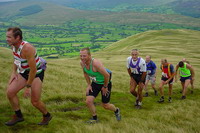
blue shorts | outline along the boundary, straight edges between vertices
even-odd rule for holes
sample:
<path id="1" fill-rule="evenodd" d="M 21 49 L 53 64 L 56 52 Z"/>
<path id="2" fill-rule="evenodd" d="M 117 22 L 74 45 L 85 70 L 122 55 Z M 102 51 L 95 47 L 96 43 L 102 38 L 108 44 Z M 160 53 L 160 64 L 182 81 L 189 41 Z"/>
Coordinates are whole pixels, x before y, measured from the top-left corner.
<path id="1" fill-rule="evenodd" d="M 182 82 L 186 82 L 184 81 L 189 79 L 190 80 L 191 80 L 191 76 L 187 76 L 189 77 L 180 77 L 180 81 Z"/>

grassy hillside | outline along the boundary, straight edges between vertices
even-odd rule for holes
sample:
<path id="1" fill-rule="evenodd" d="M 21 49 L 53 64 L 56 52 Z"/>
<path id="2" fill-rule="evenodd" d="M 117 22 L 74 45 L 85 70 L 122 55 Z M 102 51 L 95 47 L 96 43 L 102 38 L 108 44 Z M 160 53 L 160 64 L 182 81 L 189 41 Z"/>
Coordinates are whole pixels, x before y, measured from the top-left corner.
<path id="1" fill-rule="evenodd" d="M 78 0 L 74 1 L 72 0 L 59 0 L 59 2 L 56 1 L 58 0 L 42 0 L 44 1 L 48 1 L 53 2 L 57 4 L 57 3 L 78 9 L 89 10 L 97 10 L 114 11 L 118 12 L 119 11 L 127 11 L 125 10 L 140 12 L 160 13 L 167 14 L 180 14 L 199 18 L 200 16 L 199 7 L 200 3 L 199 0 L 112 0 L 106 1 L 108 0 Z"/>
<path id="2" fill-rule="evenodd" d="M 79 10 L 74 8 L 70 8 L 62 5 L 45 2 L 29 0 L 30 1 L 20 1 L 4 3 L 0 3 L 0 21 L 5 22 L 3 23 L 9 22 L 13 25 L 20 25 L 24 26 L 31 25 L 45 25 L 43 24 L 58 25 L 63 24 L 70 21 L 80 19 L 85 19 L 90 21 L 101 22 L 105 22 L 123 24 L 138 24 L 161 23 L 169 23 L 182 25 L 187 26 L 200 27 L 200 19 L 178 15 L 161 14 L 162 12 L 155 13 L 129 12 L 113 12 L 93 11 Z"/>
<path id="3" fill-rule="evenodd" d="M 150 132 L 161 133 L 159 132 L 194 133 L 199 132 L 200 128 L 199 124 L 200 120 L 199 108 L 200 104 L 200 93 L 199 89 L 200 81 L 198 80 L 200 68 L 199 60 L 199 52 L 200 32 L 198 31 L 184 30 L 163 30 L 159 31 L 151 31 L 135 35 L 113 44 L 109 47 L 97 53 L 93 53 L 93 56 L 100 59 L 104 64 L 104 66 L 112 70 L 113 74 L 113 91 L 110 102 L 121 108 L 122 121 L 118 122 L 116 121 L 113 113 L 105 110 L 100 107 L 100 97 L 99 95 L 96 101 L 97 113 L 100 120 L 99 124 L 92 125 L 88 125 L 84 123 L 90 116 L 84 102 L 85 98 L 85 90 L 86 84 L 79 63 L 79 57 L 67 59 L 47 60 L 48 65 L 43 86 L 42 100 L 46 103 L 48 109 L 54 115 L 51 123 L 47 126 L 42 127 L 35 124 L 41 120 L 41 114 L 30 105 L 30 100 L 22 98 L 22 91 L 18 96 L 20 97 L 21 107 L 25 118 L 25 122 L 20 123 L 13 127 L 8 127 L 4 126 L 4 122 L 7 121 L 12 114 L 10 106 L 5 94 L 5 90 L 11 71 L 12 56 L 11 51 L 5 48 L 0 48 L 0 69 L 5 71 L 0 72 L 1 76 L 0 81 L 0 110 L 1 114 L 0 121 L 0 126 L 1 132 L 69 132 L 84 133 L 88 132 L 111 133 L 125 133 Z M 162 58 L 167 58 L 171 63 L 175 64 L 184 57 L 188 59 L 194 67 L 196 73 L 195 88 L 194 94 L 188 93 L 187 99 L 183 101 L 180 100 L 181 95 L 178 91 L 181 89 L 180 82 L 174 83 L 173 102 L 160 104 L 156 102 L 160 97 L 153 96 L 153 92 L 150 88 L 150 97 L 144 98 L 143 103 L 143 108 L 140 110 L 135 109 L 133 105 L 135 99 L 129 93 L 129 78 L 125 66 L 127 58 L 132 48 L 137 48 L 141 50 L 141 56 L 144 57 L 148 54 L 152 55 L 152 58 L 159 67 L 161 57 Z M 157 77 L 157 87 L 159 84 L 160 74 L 160 70 L 158 70 Z M 167 89 L 165 89 L 165 94 L 167 99 Z"/>

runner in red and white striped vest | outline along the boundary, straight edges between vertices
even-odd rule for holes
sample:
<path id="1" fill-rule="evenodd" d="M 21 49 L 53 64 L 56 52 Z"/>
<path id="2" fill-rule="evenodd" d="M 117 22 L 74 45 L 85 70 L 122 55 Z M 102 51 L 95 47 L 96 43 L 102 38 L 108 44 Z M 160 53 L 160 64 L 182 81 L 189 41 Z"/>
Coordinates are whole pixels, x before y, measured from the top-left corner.
<path id="1" fill-rule="evenodd" d="M 10 126 L 12 126 L 19 122 L 25 121 L 24 120 L 23 115 L 20 108 L 19 100 L 17 96 L 18 92 L 24 88 L 24 97 L 27 98 L 31 97 L 31 102 L 33 106 L 39 110 L 42 113 L 43 117 L 42 121 L 37 124 L 42 125 L 47 125 L 51 119 L 52 117 L 50 113 L 47 110 L 44 103 L 41 101 L 42 83 L 42 82 L 44 78 L 44 71 L 45 71 L 42 67 L 43 61 L 38 57 L 36 49 L 34 46 L 27 42 L 22 40 L 23 38 L 21 29 L 17 27 L 12 27 L 7 29 L 6 36 L 6 40 L 8 44 L 12 47 L 14 57 L 13 70 L 11 74 L 6 93 L 12 108 L 15 113 L 12 118 L 12 119 L 6 122 L 5 121 L 5 125 Z"/>
<path id="2" fill-rule="evenodd" d="M 16 51 L 15 47 L 13 47 L 13 53 L 15 61 L 14 62 L 18 69 L 17 68 L 18 73 L 24 73 L 26 71 L 30 71 L 29 64 L 28 66 L 28 61 L 25 59 L 21 58 L 21 52 L 24 46 L 25 45 L 29 42 L 23 41 L 22 42 L 19 47 L 17 51 L 18 52 L 14 52 Z M 39 56 L 37 55 L 37 51 L 35 54 L 35 59 L 36 63 L 37 73 L 35 74 L 38 74 L 43 71 L 42 70 L 40 67 L 40 65 L 41 65 Z"/>

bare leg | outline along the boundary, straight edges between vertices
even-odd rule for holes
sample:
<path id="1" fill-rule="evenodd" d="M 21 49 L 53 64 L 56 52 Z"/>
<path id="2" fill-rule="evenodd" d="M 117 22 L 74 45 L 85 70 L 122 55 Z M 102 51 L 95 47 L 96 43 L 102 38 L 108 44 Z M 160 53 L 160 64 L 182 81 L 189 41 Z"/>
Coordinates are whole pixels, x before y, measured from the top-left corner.
<path id="1" fill-rule="evenodd" d="M 173 96 L 172 95 L 172 90 L 173 84 L 169 84 L 169 97 Z"/>
<path id="2" fill-rule="evenodd" d="M 105 109 L 113 111 L 116 111 L 116 109 L 115 105 L 108 103 L 102 103 L 102 105 Z"/>
<path id="3" fill-rule="evenodd" d="M 88 107 L 90 112 L 91 112 L 92 116 L 96 116 L 97 114 L 96 113 L 96 109 L 94 105 L 94 101 L 95 97 L 93 96 L 87 96 L 86 99 L 86 103 Z"/>
<path id="4" fill-rule="evenodd" d="M 183 90 L 182 95 L 185 96 L 187 92 L 187 88 L 190 83 L 190 79 L 187 79 L 186 81 L 185 79 L 184 86 Z"/>
<path id="5" fill-rule="evenodd" d="M 163 90 L 164 82 L 166 81 L 161 80 L 159 87 L 161 97 L 162 96 L 164 96 L 164 91 Z"/>
<path id="6" fill-rule="evenodd" d="M 148 86 L 149 80 L 146 80 L 144 89 L 146 93 L 147 91 L 148 93 Z"/>
<path id="7" fill-rule="evenodd" d="M 130 92 L 133 96 L 137 97 L 138 95 L 136 91 L 135 90 L 137 86 L 137 85 L 136 81 L 132 78 L 131 77 L 130 84 Z"/>
<path id="8" fill-rule="evenodd" d="M 26 81 L 19 73 L 17 76 L 18 78 L 13 80 L 11 83 L 11 84 L 8 85 L 7 92 L 7 96 L 12 107 L 14 111 L 16 111 L 20 109 L 19 101 L 17 95 L 17 93 L 26 85 Z"/>
<path id="9" fill-rule="evenodd" d="M 42 88 L 41 90 L 42 86 L 42 80 L 41 82 L 40 78 L 35 78 L 32 84 L 31 89 L 31 101 L 32 105 L 38 109 L 43 115 L 47 114 L 47 110 L 44 103 L 42 102 L 40 98 L 41 98 L 41 94 Z"/>

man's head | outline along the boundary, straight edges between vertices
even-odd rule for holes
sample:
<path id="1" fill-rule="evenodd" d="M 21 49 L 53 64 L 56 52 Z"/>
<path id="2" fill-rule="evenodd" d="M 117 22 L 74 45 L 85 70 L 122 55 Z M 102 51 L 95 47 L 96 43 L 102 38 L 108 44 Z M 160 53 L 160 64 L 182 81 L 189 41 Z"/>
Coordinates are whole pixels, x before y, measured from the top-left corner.
<path id="1" fill-rule="evenodd" d="M 186 58 L 183 58 L 182 61 L 185 62 L 186 62 Z"/>
<path id="2" fill-rule="evenodd" d="M 181 60 L 178 64 L 179 67 L 183 67 L 184 66 L 184 62 L 182 61 Z"/>
<path id="3" fill-rule="evenodd" d="M 147 63 L 151 61 L 151 56 L 149 55 L 146 56 L 146 61 Z"/>
<path id="4" fill-rule="evenodd" d="M 139 53 L 140 52 L 136 49 L 132 49 L 131 52 L 131 54 L 133 61 L 137 61 Z"/>
<path id="5" fill-rule="evenodd" d="M 22 34 L 22 32 L 20 28 L 16 27 L 10 27 L 12 28 L 8 28 L 6 34 L 6 40 L 9 45 L 15 45 L 15 44 L 23 39 Z"/>
<path id="6" fill-rule="evenodd" d="M 162 65 L 166 65 L 168 63 L 167 60 L 168 59 L 161 59 L 161 63 Z"/>
<path id="7" fill-rule="evenodd" d="M 81 61 L 85 63 L 89 61 L 90 61 L 91 57 L 90 49 L 88 48 L 82 48 L 80 51 L 80 57 Z"/>

